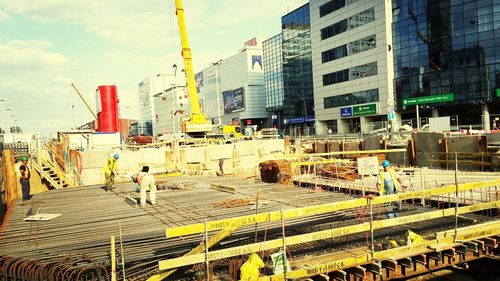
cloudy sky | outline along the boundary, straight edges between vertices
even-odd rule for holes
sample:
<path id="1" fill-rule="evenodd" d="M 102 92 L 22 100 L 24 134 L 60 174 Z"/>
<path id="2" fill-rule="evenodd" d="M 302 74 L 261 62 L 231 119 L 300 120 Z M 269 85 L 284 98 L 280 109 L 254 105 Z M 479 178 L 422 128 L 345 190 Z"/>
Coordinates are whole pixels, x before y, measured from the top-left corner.
<path id="1" fill-rule="evenodd" d="M 45 0 L 41 1 L 25 0 L 0 0 L 0 98 L 8 100 L 2 103 L 4 127 L 9 127 L 16 119 L 24 131 L 39 132 L 46 134 L 88 122 L 93 118 L 70 86 L 73 81 L 93 106 L 95 103 L 94 92 L 98 85 L 115 84 L 118 88 L 122 118 L 137 118 L 137 84 L 147 76 L 162 73 L 173 73 L 172 64 L 182 65 L 174 0 L 149 0 L 145 1 L 123 0 Z M 188 33 L 193 55 L 195 71 L 200 71 L 212 62 L 234 55 L 242 46 L 243 42 L 256 36 L 269 37 L 279 33 L 281 16 L 306 3 L 306 0 L 184 0 Z M 72 105 L 74 105 L 74 124 Z"/>

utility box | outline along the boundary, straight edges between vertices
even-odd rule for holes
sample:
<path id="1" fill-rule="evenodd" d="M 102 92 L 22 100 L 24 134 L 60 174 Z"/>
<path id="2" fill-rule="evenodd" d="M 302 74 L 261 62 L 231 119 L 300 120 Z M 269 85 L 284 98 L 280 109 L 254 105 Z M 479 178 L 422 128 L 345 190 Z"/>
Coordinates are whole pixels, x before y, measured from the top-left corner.
<path id="1" fill-rule="evenodd" d="M 444 132 L 451 131 L 451 126 L 450 119 L 449 115 L 444 117 L 435 117 L 429 118 L 429 131 L 434 132 Z"/>

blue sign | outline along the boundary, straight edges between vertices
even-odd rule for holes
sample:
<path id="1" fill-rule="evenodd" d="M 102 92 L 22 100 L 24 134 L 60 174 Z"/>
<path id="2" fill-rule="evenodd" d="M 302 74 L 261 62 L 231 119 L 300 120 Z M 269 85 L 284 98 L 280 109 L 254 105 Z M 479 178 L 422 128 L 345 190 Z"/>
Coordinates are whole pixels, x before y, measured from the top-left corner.
<path id="1" fill-rule="evenodd" d="M 305 119 L 304 117 L 300 117 L 296 118 L 291 118 L 287 120 L 287 123 L 290 124 L 304 123 Z"/>
<path id="2" fill-rule="evenodd" d="M 313 115 L 309 116 L 306 116 L 305 118 L 305 122 L 315 122 L 315 116 L 311 116 Z"/>
<path id="3" fill-rule="evenodd" d="M 341 117 L 348 117 L 352 116 L 352 107 L 342 107 L 344 108 L 340 108 L 340 113 Z"/>
<path id="4" fill-rule="evenodd" d="M 309 116 L 297 117 L 295 118 L 285 119 L 285 124 L 296 124 L 301 123 L 314 122 L 315 120 L 315 116 L 311 115 Z"/>

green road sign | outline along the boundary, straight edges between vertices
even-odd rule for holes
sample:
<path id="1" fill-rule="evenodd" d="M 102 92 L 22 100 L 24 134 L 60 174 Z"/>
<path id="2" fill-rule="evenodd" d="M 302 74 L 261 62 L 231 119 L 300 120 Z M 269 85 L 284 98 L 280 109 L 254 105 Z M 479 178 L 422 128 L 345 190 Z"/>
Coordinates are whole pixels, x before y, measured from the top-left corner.
<path id="1" fill-rule="evenodd" d="M 497 88 L 496 91 L 496 96 L 499 97 L 500 97 L 500 88 Z"/>
<path id="2" fill-rule="evenodd" d="M 366 104 L 368 105 L 354 106 L 353 107 L 353 116 L 360 116 L 364 115 L 377 114 L 377 108 L 376 104 Z"/>
<path id="3" fill-rule="evenodd" d="M 451 102 L 455 100 L 454 94 L 452 93 L 449 93 L 445 94 L 437 95 L 421 97 L 407 99 L 403 99 L 403 105 L 405 106 L 414 105 L 427 104 L 432 103 Z"/>
<path id="4" fill-rule="evenodd" d="M 387 114 L 387 119 L 389 120 L 393 120 L 395 116 L 395 113 L 393 112 L 391 112 Z"/>

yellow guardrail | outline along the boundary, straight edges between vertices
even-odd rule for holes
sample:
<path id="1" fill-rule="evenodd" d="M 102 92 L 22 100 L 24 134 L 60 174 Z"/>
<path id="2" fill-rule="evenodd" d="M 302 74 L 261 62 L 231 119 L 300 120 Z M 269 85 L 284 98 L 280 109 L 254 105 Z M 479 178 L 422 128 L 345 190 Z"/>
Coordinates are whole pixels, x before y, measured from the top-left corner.
<path id="1" fill-rule="evenodd" d="M 365 198 L 355 199 L 298 208 L 283 210 L 283 216 L 285 220 L 290 219 L 328 213 L 352 208 L 367 207 L 369 202 Z M 220 230 L 228 226 L 235 221 L 241 221 L 242 226 L 258 223 L 277 221 L 281 221 L 281 211 L 274 211 L 257 214 L 211 221 L 208 222 L 208 231 Z M 452 193 L 456 191 L 456 185 L 447 185 L 447 186 L 425 190 L 415 191 L 390 195 L 379 196 L 372 199 L 372 205 L 378 205 L 398 201 Z M 205 225 L 202 223 L 188 225 L 166 229 L 166 237 L 169 238 L 189 235 L 203 233 L 205 230 Z M 459 184 L 458 191 L 472 190 L 487 187 L 500 185 L 500 179 L 487 181 Z"/>
<path id="2" fill-rule="evenodd" d="M 361 224 L 349 226 L 287 237 L 256 243 L 214 251 L 208 252 L 208 261 L 212 261 L 237 256 L 279 248 L 285 244 L 289 246 L 320 240 L 328 239 L 346 235 L 370 231 L 370 222 L 366 222 Z M 390 219 L 386 219 L 372 222 L 372 226 L 374 230 L 395 226 L 418 222 L 455 215 L 455 207 L 446 209 L 434 211 Z M 159 270 L 165 270 L 205 262 L 207 257 L 205 253 L 180 257 L 158 262 Z M 457 214 L 463 214 L 500 207 L 500 201 L 496 201 L 457 208 Z"/>
<path id="3" fill-rule="evenodd" d="M 375 252 L 373 256 L 367 251 L 350 257 L 338 259 L 322 263 L 314 264 L 309 264 L 307 268 L 301 268 L 287 273 L 287 279 L 293 279 L 304 278 L 327 273 L 360 265 L 370 262 L 374 259 L 377 260 L 397 259 L 431 252 L 434 252 L 436 248 L 445 249 L 449 249 L 457 244 L 453 242 L 453 236 L 444 236 L 444 234 L 456 233 L 454 229 L 437 234 L 435 239 L 416 244 Z M 500 234 L 500 221 L 495 221 L 457 229 L 457 237 L 463 238 L 463 242 L 475 240 Z M 260 277 L 258 281 L 281 281 L 286 279 L 282 273 L 277 275 L 265 276 Z"/>

